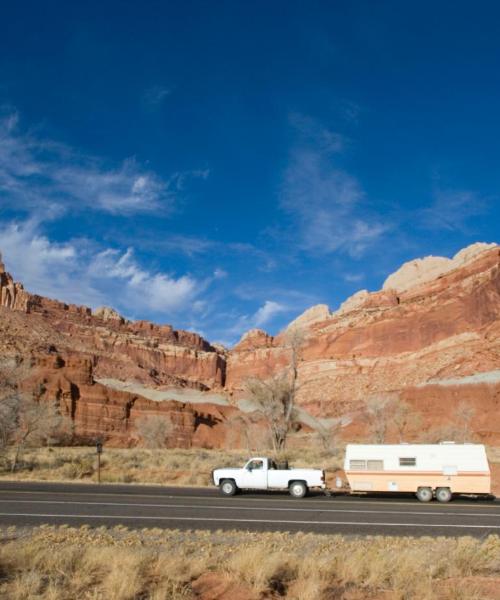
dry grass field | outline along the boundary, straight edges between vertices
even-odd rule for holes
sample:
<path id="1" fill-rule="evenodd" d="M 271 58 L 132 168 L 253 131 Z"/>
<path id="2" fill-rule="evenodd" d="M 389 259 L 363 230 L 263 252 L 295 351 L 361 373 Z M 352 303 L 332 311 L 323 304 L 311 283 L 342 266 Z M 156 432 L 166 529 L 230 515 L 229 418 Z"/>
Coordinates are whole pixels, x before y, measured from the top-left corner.
<path id="1" fill-rule="evenodd" d="M 213 469 L 218 467 L 242 465 L 248 457 L 245 451 L 227 451 L 194 449 L 190 450 L 170 449 L 110 449 L 106 448 L 101 459 L 101 481 L 107 483 L 145 483 L 171 485 L 202 486 L 211 485 L 210 476 Z M 0 478 L 27 480 L 66 481 L 95 481 L 97 463 L 95 449 L 87 447 L 51 447 L 28 449 L 24 452 L 19 468 L 15 473 L 10 473 L 8 455 L 0 471 Z M 287 457 L 293 465 L 317 467 L 333 472 L 341 465 L 341 455 L 311 450 L 294 450 L 287 453 Z"/>
<path id="2" fill-rule="evenodd" d="M 198 598 L 204 600 L 250 600 L 284 598 L 297 600 L 358 599 L 389 600 L 442 598 L 450 600 L 500 598 L 500 537 L 492 536 L 485 539 L 464 538 L 403 538 L 377 537 L 358 539 L 310 534 L 223 532 L 160 530 L 99 529 L 43 526 L 32 529 L 0 528 L 0 597 L 15 600 L 34 598 L 56 600 L 82 599 L 105 600 L 174 600 Z"/>
<path id="3" fill-rule="evenodd" d="M 106 483 L 127 483 L 190 486 L 204 486 L 211 485 L 211 472 L 214 468 L 243 465 L 248 456 L 247 451 L 192 449 L 188 450 L 176 449 L 159 449 L 151 450 L 140 448 L 119 449 L 115 448 L 105 448 L 102 458 L 101 482 Z M 15 473 L 11 473 L 9 467 L 9 455 L 0 458 L 0 479 L 91 482 L 96 480 L 96 468 L 97 462 L 95 448 L 87 447 L 45 447 L 25 449 L 18 468 Z M 292 465 L 298 467 L 313 467 L 325 469 L 327 473 L 327 484 L 333 488 L 336 471 L 342 468 L 344 450 L 341 446 L 334 452 L 312 447 L 287 450 L 286 457 Z M 500 447 L 487 448 L 492 474 L 492 492 L 500 496 Z M 263 450 L 262 455 L 270 454 L 269 450 Z"/>

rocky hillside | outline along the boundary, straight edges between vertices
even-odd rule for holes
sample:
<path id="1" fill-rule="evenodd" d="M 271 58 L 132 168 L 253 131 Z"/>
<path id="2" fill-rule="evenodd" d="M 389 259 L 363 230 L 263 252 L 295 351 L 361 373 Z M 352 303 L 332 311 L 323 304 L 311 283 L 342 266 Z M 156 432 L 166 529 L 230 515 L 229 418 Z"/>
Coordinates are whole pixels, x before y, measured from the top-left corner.
<path id="1" fill-rule="evenodd" d="M 332 313 L 323 305 L 311 308 L 291 325 L 303 328 L 306 335 L 299 371 L 301 404 L 312 415 L 342 418 L 352 436 L 359 429 L 360 413 L 366 398 L 378 394 L 390 394 L 411 404 L 424 417 L 423 426 L 428 427 L 448 422 L 460 404 L 465 402 L 475 409 L 472 427 L 483 440 L 500 443 L 500 247 L 494 244 L 476 244 L 461 251 L 452 259 L 432 257 L 409 262 L 387 278 L 382 290 L 374 293 L 360 291 L 341 305 L 339 310 Z M 260 331 L 252 331 L 233 349 L 228 359 L 226 385 L 237 393 L 242 389 L 244 379 L 250 375 L 265 376 L 287 362 L 287 352 L 284 346 L 285 332 L 273 339 Z"/>
<path id="2" fill-rule="evenodd" d="M 362 410 L 367 397 L 385 393 L 409 404 L 422 416 L 422 428 L 448 423 L 459 405 L 464 402 L 475 409 L 472 425 L 480 439 L 500 445 L 500 247 L 495 244 L 476 244 L 459 252 L 453 259 L 433 257 L 411 261 L 389 276 L 380 292 L 359 291 L 333 313 L 324 304 L 309 309 L 288 327 L 302 329 L 304 340 L 299 367 L 299 404 L 304 411 L 318 418 L 339 419 L 348 438 L 362 434 Z M 176 428 L 176 445 L 222 446 L 242 442 L 249 417 L 237 409 L 244 406 L 244 380 L 250 376 L 267 377 L 289 363 L 289 351 L 286 346 L 286 331 L 274 338 L 261 330 L 250 330 L 229 353 L 195 334 L 143 321 L 129 322 L 108 307 L 95 311 L 30 294 L 6 272 L 0 260 L 0 347 L 3 362 L 17 365 L 25 389 L 42 399 L 56 396 L 75 423 L 75 431 L 81 439 L 91 439 L 100 434 L 117 446 L 136 443 L 135 423 L 138 415 L 169 413 Z"/>

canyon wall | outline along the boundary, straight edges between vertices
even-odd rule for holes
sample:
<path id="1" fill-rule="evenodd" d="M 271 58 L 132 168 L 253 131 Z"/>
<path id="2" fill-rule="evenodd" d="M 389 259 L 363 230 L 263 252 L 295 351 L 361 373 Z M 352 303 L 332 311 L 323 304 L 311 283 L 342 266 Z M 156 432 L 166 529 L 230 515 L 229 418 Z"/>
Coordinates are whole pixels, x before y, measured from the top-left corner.
<path id="1" fill-rule="evenodd" d="M 145 414 L 168 414 L 175 427 L 174 444 L 185 447 L 193 445 L 213 447 L 242 443 L 250 417 L 236 408 L 245 398 L 245 379 L 254 376 L 266 378 L 290 365 L 287 330 L 301 329 L 304 339 L 300 352 L 298 404 L 303 411 L 318 419 L 337 419 L 342 422 L 346 440 L 364 436 L 361 416 L 366 400 L 377 395 L 390 395 L 407 403 L 422 416 L 422 429 L 447 424 L 464 401 L 475 410 L 471 425 L 479 438 L 500 445 L 500 246 L 476 244 L 459 252 L 452 260 L 435 256 L 408 262 L 388 278 L 380 292 L 359 291 L 333 312 L 325 305 L 310 308 L 275 338 L 261 330 L 250 330 L 230 352 L 214 346 L 196 334 L 144 321 L 130 322 L 108 307 L 95 311 L 30 294 L 6 272 L 0 259 L 0 346 L 4 359 L 12 358 L 25 367 L 23 389 L 30 391 L 40 400 L 56 397 L 74 422 L 76 436 L 83 441 L 101 435 L 115 445 L 136 444 L 135 420 Z M 159 402 L 97 382 L 133 382 L 157 390 L 192 390 L 206 395 L 207 402 L 194 404 L 167 398 Z M 227 400 L 211 404 L 214 391 Z"/>

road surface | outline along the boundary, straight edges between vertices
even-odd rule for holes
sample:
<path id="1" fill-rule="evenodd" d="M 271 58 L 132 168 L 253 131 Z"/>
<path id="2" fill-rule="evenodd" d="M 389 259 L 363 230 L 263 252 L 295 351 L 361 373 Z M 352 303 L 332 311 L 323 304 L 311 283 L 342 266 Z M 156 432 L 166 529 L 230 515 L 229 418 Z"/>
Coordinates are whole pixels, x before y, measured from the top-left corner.
<path id="1" fill-rule="evenodd" d="M 333 534 L 366 535 L 405 535 L 456 536 L 463 535 L 482 536 L 492 533 L 500 534 L 500 501 L 455 500 L 448 504 L 431 503 L 423 504 L 410 497 L 362 497 L 313 495 L 301 500 L 292 499 L 287 494 L 269 493 L 244 493 L 231 498 L 221 497 L 216 489 L 159 487 L 132 485 L 107 485 L 17 482 L 0 481 L 0 525 L 39 525 L 43 523 L 100 526 L 124 525 L 129 528 L 234 529 L 257 531 L 302 531 Z"/>

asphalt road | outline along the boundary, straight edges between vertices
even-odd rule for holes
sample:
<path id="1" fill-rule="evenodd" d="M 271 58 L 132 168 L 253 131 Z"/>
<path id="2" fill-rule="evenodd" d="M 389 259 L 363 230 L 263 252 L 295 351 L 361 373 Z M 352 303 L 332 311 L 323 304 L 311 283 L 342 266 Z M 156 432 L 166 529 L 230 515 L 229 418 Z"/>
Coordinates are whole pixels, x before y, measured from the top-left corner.
<path id="1" fill-rule="evenodd" d="M 430 503 L 425 505 L 410 497 L 363 497 L 313 495 L 298 501 L 285 494 L 271 493 L 244 493 L 231 498 L 222 498 L 216 489 L 158 487 L 148 486 L 10 482 L 2 481 L 0 485 L 0 525 L 39 525 L 44 523 L 101 526 L 114 526 L 120 524 L 130 528 L 231 529 L 258 531 L 303 531 L 332 534 L 369 535 L 405 535 L 456 536 L 463 535 L 484 536 L 490 533 L 500 534 L 500 501 L 457 499 L 448 504 Z"/>

